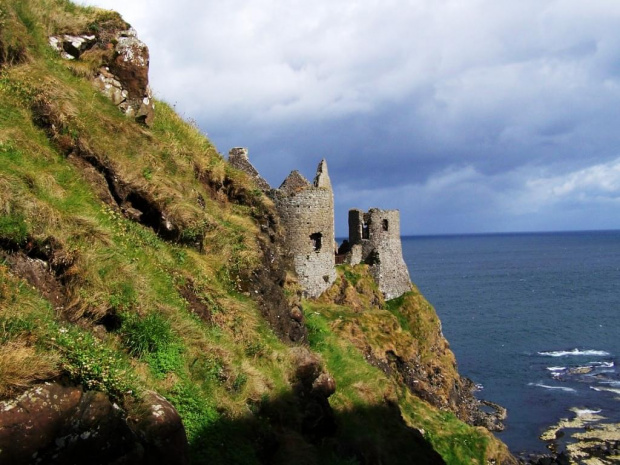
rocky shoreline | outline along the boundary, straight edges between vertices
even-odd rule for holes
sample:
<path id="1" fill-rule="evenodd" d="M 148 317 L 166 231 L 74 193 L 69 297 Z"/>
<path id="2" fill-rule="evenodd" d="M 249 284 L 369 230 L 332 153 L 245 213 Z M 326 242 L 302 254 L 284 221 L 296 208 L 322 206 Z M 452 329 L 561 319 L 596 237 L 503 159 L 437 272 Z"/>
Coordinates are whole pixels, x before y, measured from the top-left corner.
<path id="1" fill-rule="evenodd" d="M 566 465 L 570 464 L 601 465 L 616 464 L 620 463 L 620 424 L 606 422 L 606 418 L 594 411 L 580 410 L 575 408 L 570 410 L 575 414 L 574 418 L 564 418 L 545 430 L 540 439 L 546 442 L 550 454 L 533 454 L 521 453 L 518 457 L 523 464 L 542 465 Z"/>

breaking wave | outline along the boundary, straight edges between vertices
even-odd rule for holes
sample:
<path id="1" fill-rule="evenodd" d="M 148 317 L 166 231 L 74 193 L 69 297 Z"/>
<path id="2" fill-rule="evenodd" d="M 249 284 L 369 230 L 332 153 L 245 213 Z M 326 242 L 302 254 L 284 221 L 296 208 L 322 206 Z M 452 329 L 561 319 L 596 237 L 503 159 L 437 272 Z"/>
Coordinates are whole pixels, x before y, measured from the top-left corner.
<path id="1" fill-rule="evenodd" d="M 607 368 L 613 368 L 615 365 L 613 361 L 609 362 L 590 362 L 589 365 L 598 367 Z"/>
<path id="2" fill-rule="evenodd" d="M 572 388 L 559 386 L 552 386 L 546 385 L 542 383 L 530 383 L 527 385 L 532 386 L 541 387 L 546 389 L 553 390 L 560 390 L 566 392 L 576 392 L 576 390 Z"/>
<path id="3" fill-rule="evenodd" d="M 609 388 L 605 387 L 598 387 L 590 386 L 590 390 L 591 389 L 598 392 L 609 392 L 620 395 L 620 389 Z"/>
<path id="4" fill-rule="evenodd" d="M 586 350 L 572 349 L 574 350 L 539 352 L 538 351 L 538 355 L 545 356 L 555 357 L 576 356 L 607 356 L 611 355 L 606 351 L 592 350 Z"/>
<path id="5" fill-rule="evenodd" d="M 609 380 L 611 381 L 600 381 L 599 384 L 604 384 L 612 386 L 619 386 L 620 388 L 620 381 L 613 381 Z"/>
<path id="6" fill-rule="evenodd" d="M 559 372 L 567 370 L 567 367 L 553 366 L 554 367 L 549 367 L 545 368 L 549 371 L 554 372 Z"/>
<path id="7" fill-rule="evenodd" d="M 579 417 L 597 414 L 601 413 L 603 411 L 600 409 L 596 410 L 588 409 L 583 409 L 573 408 L 575 409 L 570 409 Z"/>

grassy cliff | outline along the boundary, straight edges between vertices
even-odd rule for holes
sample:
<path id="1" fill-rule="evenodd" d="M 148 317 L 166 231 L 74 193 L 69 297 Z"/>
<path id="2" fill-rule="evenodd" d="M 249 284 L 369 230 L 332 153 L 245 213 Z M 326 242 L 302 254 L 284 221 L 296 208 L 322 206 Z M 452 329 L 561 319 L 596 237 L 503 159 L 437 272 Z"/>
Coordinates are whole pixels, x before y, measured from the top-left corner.
<path id="1" fill-rule="evenodd" d="M 181 118 L 165 103 L 156 101 L 154 122 L 148 127 L 122 114 L 113 102 L 92 86 L 92 77 L 114 57 L 107 44 L 115 32 L 129 27 L 116 13 L 77 6 L 66 0 L 0 0 L 0 400 L 5 401 L 46 380 L 103 392 L 119 405 L 127 418 L 138 415 L 146 392 L 156 391 L 171 401 L 183 420 L 193 463 L 439 463 L 437 453 L 448 463 L 511 462 L 507 449 L 483 429 L 467 426 L 458 398 L 459 380 L 453 356 L 441 334 L 439 322 L 431 307 L 416 292 L 386 304 L 364 271 L 347 269 L 323 301 L 301 301 L 295 278 L 281 250 L 282 233 L 272 203 L 243 174 L 232 169 L 203 134 Z M 76 60 L 65 60 L 48 44 L 49 36 L 63 34 L 93 34 L 99 45 Z M 414 359 L 432 375 L 409 379 L 398 367 Z M 321 376 L 335 379 L 335 387 L 315 387 Z"/>

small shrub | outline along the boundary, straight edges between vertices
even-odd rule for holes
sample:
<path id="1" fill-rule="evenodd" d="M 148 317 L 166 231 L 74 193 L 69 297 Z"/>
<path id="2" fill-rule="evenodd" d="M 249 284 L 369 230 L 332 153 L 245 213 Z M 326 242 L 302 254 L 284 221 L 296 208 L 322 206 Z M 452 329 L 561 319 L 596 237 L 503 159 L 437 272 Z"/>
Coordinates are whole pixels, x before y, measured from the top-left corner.
<path id="1" fill-rule="evenodd" d="M 249 357 L 257 357 L 259 358 L 263 356 L 265 351 L 265 345 L 259 340 L 255 340 L 245 343 L 245 354 Z"/>
<path id="2" fill-rule="evenodd" d="M 145 167 L 142 172 L 143 176 L 146 180 L 151 181 L 153 176 L 153 172 L 151 167 Z"/>
<path id="3" fill-rule="evenodd" d="M 231 385 L 231 389 L 232 391 L 237 393 L 241 391 L 247 382 L 247 375 L 244 373 L 239 373 L 234 379 Z"/>
<path id="4" fill-rule="evenodd" d="M 134 313 L 124 315 L 120 331 L 122 341 L 125 346 L 131 355 L 138 357 L 143 357 L 148 354 L 157 352 L 166 349 L 168 345 L 174 342 L 174 337 L 169 323 L 160 313 L 152 313 L 143 318 Z"/>

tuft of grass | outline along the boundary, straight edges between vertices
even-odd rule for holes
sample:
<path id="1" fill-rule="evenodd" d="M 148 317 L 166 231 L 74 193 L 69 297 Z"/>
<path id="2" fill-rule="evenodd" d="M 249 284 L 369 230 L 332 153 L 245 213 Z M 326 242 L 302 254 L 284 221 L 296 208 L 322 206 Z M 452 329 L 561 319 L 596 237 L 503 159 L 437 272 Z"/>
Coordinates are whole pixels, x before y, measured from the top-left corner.
<path id="1" fill-rule="evenodd" d="M 26 242 L 28 234 L 28 226 L 26 223 L 24 216 L 19 213 L 15 215 L 0 215 L 0 239 L 17 244 L 21 244 Z"/>
<path id="2" fill-rule="evenodd" d="M 52 378 L 58 375 L 58 359 L 55 354 L 38 350 L 23 340 L 18 339 L 0 344 L 0 399 L 6 398 L 30 386 L 33 382 Z"/>
<path id="3" fill-rule="evenodd" d="M 396 317 L 402 329 L 407 331 L 411 331 L 410 320 L 400 311 L 404 304 L 407 294 L 403 295 L 385 302 L 386 309 Z"/>
<path id="4" fill-rule="evenodd" d="M 353 286 L 356 286 L 361 278 L 363 278 L 361 274 L 356 272 L 353 268 L 349 267 L 345 267 L 344 269 L 343 267 L 343 273 L 346 280 L 350 282 Z"/>
<path id="5" fill-rule="evenodd" d="M 129 313 L 122 316 L 122 324 L 120 329 L 121 339 L 130 354 L 139 358 L 165 349 L 176 340 L 171 329 L 169 321 L 162 315 L 158 313 L 152 313 L 144 317 L 140 317 L 137 313 Z"/>

